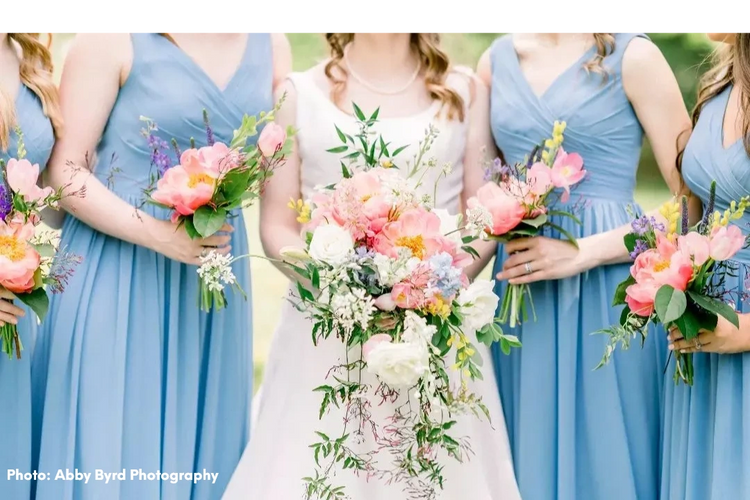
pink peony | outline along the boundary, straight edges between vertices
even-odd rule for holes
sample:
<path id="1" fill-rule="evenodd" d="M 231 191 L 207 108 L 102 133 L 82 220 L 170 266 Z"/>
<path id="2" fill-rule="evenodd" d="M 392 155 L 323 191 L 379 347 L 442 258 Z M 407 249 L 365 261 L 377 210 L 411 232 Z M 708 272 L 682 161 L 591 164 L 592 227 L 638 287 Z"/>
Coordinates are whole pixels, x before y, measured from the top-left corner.
<path id="1" fill-rule="evenodd" d="M 31 164 L 28 160 L 24 159 L 18 160 L 12 157 L 6 165 L 7 179 L 8 184 L 12 191 L 23 196 L 24 200 L 28 202 L 40 202 L 55 192 L 51 187 L 41 188 L 37 185 L 40 171 L 38 164 Z"/>
<path id="2" fill-rule="evenodd" d="M 419 208 L 406 211 L 395 221 L 387 222 L 383 227 L 381 232 L 374 237 L 374 247 L 375 251 L 393 258 L 398 258 L 398 248 L 408 248 L 414 257 L 425 260 L 443 250 L 443 237 L 440 233 L 441 221 L 437 214 Z"/>
<path id="3" fill-rule="evenodd" d="M 716 261 L 722 261 L 731 259 L 745 244 L 745 238 L 738 226 L 719 226 L 714 228 L 710 236 L 710 257 Z"/>
<path id="4" fill-rule="evenodd" d="M 271 122 L 264 127 L 258 139 L 257 145 L 263 156 L 268 157 L 272 157 L 279 150 L 283 147 L 287 137 L 287 133 L 283 127 L 275 123 Z"/>
<path id="5" fill-rule="evenodd" d="M 690 232 L 683 236 L 679 236 L 678 241 L 678 248 L 686 252 L 693 257 L 693 261 L 696 266 L 701 266 L 709 259 L 709 239 L 697 232 Z"/>
<path id="6" fill-rule="evenodd" d="M 543 163 L 537 162 L 532 165 L 528 170 L 526 175 L 528 187 L 532 193 L 538 196 L 542 196 L 546 194 L 554 187 L 551 178 L 551 169 Z"/>
<path id="7" fill-rule="evenodd" d="M 198 150 L 198 158 L 203 168 L 214 172 L 219 176 L 239 166 L 240 162 L 239 154 L 235 151 L 231 150 L 228 146 L 220 142 L 216 142 L 211 146 L 203 147 Z"/>
<path id="8" fill-rule="evenodd" d="M 208 204 L 212 199 L 219 172 L 214 166 L 207 167 L 205 162 L 197 150 L 191 149 L 184 152 L 181 157 L 181 164 L 167 170 L 164 175 L 157 183 L 157 188 L 151 195 L 153 201 L 174 209 L 177 214 L 183 216 L 191 215 L 200 207 Z M 178 217 L 173 214 L 173 221 Z"/>
<path id="9" fill-rule="evenodd" d="M 35 285 L 34 274 L 39 267 L 41 259 L 40 254 L 27 242 L 34 235 L 34 226 L 29 223 L 25 224 L 20 220 L 14 220 L 8 223 L 0 220 L 0 286 L 14 293 L 25 293 L 31 291 Z"/>
<path id="10" fill-rule="evenodd" d="M 680 250 L 664 236 L 657 235 L 657 249 L 650 249 L 640 254 L 631 267 L 631 274 L 637 282 L 626 289 L 626 301 L 633 313 L 643 316 L 648 316 L 653 312 L 655 295 L 662 286 L 667 285 L 684 292 L 693 276 L 694 269 L 691 257 L 686 251 Z"/>
<path id="11" fill-rule="evenodd" d="M 493 225 L 489 230 L 491 234 L 497 236 L 505 234 L 516 227 L 523 219 L 526 215 L 525 209 L 517 198 L 513 196 L 494 183 L 490 182 L 482 186 L 477 192 L 476 196 L 468 200 L 467 204 L 468 208 L 474 208 L 477 206 L 483 206 L 492 215 Z"/>
<path id="12" fill-rule="evenodd" d="M 567 203 L 570 195 L 570 186 L 579 183 L 584 177 L 586 172 L 583 168 L 583 159 L 578 153 L 567 154 L 562 147 L 559 150 L 556 158 L 550 173 L 552 182 L 555 187 L 564 189 L 565 191 L 560 200 Z"/>
<path id="13" fill-rule="evenodd" d="M 391 296 L 397 307 L 404 309 L 419 309 L 423 307 L 426 301 L 426 297 L 425 292 L 426 286 L 418 286 L 417 284 L 409 282 L 402 282 L 394 285 L 391 292 Z"/>
<path id="14" fill-rule="evenodd" d="M 377 345 L 384 342 L 391 343 L 392 339 L 390 335 L 386 334 L 377 334 L 372 336 L 364 343 L 362 353 L 363 360 L 367 362 L 369 355 Z"/>

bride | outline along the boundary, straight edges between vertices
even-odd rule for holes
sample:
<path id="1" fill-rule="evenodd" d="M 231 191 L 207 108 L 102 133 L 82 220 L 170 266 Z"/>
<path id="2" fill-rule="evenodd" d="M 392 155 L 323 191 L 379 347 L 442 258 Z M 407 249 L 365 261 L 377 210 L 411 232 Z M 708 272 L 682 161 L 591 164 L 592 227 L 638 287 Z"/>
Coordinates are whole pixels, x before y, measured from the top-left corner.
<path id="1" fill-rule="evenodd" d="M 340 144 L 333 124 L 348 134 L 357 133 L 356 120 L 351 113 L 353 101 L 369 116 L 376 108 L 380 109 L 376 131 L 394 146 L 412 145 L 397 156 L 402 160 L 411 159 L 430 124 L 440 131 L 428 154 L 436 159 L 438 165 L 451 164 L 450 173 L 433 167 L 423 185 L 431 195 L 436 177 L 442 176 L 434 205 L 455 214 L 483 183 L 482 152 L 495 150 L 489 126 L 489 98 L 487 88 L 468 71 L 453 70 L 445 53 L 438 46 L 438 34 L 356 34 L 328 33 L 326 37 L 331 49 L 331 58 L 305 72 L 292 74 L 278 91 L 288 96 L 276 121 L 297 127 L 295 154 L 272 177 L 261 203 L 261 237 L 266 255 L 279 259 L 282 247 L 303 245 L 295 212 L 287 207 L 290 199 L 309 198 L 317 186 L 338 182 L 341 176 L 340 157 L 325 151 Z M 328 371 L 343 355 L 343 345 L 333 337 L 315 347 L 311 340 L 311 322 L 287 301 L 272 344 L 251 439 L 223 497 L 227 500 L 291 500 L 305 498 L 302 478 L 315 474 L 313 451 L 307 446 L 316 440 L 315 430 L 337 437 L 343 426 L 343 414 L 335 409 L 319 420 L 320 393 L 314 393 L 313 388 L 324 384 Z M 489 409 L 492 422 L 469 415 L 458 416 L 455 434 L 469 439 L 472 452 L 464 464 L 444 456 L 444 490 L 438 490 L 438 500 L 519 500 L 505 426 L 489 351 L 479 344 L 484 363 L 485 380 L 470 384 Z M 392 483 L 342 470 L 333 478 L 334 485 L 343 485 L 348 498 L 356 500 L 394 500 L 405 498 L 404 483 Z M 475 246 L 482 257 L 467 270 L 470 277 L 475 277 L 494 254 L 494 244 L 479 241 Z M 373 402 L 372 411 L 375 419 L 393 414 L 393 404 Z M 375 446 L 367 437 L 357 445 L 360 452 L 372 451 Z M 287 268 L 280 265 L 279 269 L 294 279 Z M 387 456 L 378 466 L 389 467 Z"/>

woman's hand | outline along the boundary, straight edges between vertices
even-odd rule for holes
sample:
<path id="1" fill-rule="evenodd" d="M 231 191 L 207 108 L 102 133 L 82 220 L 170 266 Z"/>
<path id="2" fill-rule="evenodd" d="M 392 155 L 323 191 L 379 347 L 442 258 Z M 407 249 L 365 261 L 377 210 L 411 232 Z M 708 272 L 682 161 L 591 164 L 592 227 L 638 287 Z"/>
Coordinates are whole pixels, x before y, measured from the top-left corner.
<path id="1" fill-rule="evenodd" d="M 0 326 L 3 326 L 8 323 L 16 325 L 18 324 L 18 318 L 25 316 L 24 310 L 10 302 L 16 298 L 15 295 L 1 287 L 0 289 Z"/>
<path id="2" fill-rule="evenodd" d="M 560 279 L 573 276 L 585 271 L 586 267 L 582 264 L 581 251 L 569 242 L 542 236 L 537 237 L 516 239 L 505 244 L 505 249 L 509 256 L 503 264 L 503 271 L 496 275 L 497 280 L 508 280 L 511 285 L 532 283 L 538 281 Z"/>
<path id="3" fill-rule="evenodd" d="M 711 352 L 725 354 L 740 353 L 750 351 L 750 325 L 748 325 L 750 314 L 740 314 L 740 329 L 736 328 L 733 324 L 721 316 L 718 317 L 717 325 L 714 331 L 702 330 L 697 337 L 686 341 L 679 330 L 675 327 L 671 327 L 669 337 L 670 342 L 669 349 L 678 351 L 682 353 Z"/>
<path id="4" fill-rule="evenodd" d="M 201 265 L 200 257 L 212 250 L 223 255 L 228 254 L 231 250 L 229 243 L 232 235 L 225 233 L 232 233 L 234 229 L 230 224 L 226 224 L 215 234 L 206 238 L 190 238 L 184 228 L 180 228 L 168 221 L 157 221 L 157 228 L 155 236 L 151 239 L 152 243 L 148 246 L 153 250 L 179 262 L 191 265 Z"/>

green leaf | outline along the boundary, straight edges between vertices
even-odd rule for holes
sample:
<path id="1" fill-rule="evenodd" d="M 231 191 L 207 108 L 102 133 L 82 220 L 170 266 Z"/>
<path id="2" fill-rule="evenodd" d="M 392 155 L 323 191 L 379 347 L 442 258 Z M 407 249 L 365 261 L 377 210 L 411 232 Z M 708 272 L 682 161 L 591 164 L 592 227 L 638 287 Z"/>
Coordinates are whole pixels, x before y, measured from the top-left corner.
<path id="1" fill-rule="evenodd" d="M 193 217 L 183 217 L 184 225 L 185 229 L 189 237 L 192 239 L 200 238 L 201 236 L 196 229 L 193 222 Z"/>
<path id="2" fill-rule="evenodd" d="M 348 150 L 348 146 L 344 145 L 340 146 L 339 146 L 328 149 L 327 152 L 336 154 L 341 153 L 342 153 Z"/>
<path id="3" fill-rule="evenodd" d="M 615 306 L 626 304 L 625 297 L 626 299 L 626 291 L 629 286 L 635 284 L 635 280 L 632 275 L 628 275 L 628 278 L 624 281 L 620 283 L 616 289 L 612 305 Z"/>
<path id="4" fill-rule="evenodd" d="M 626 305 L 621 313 L 620 320 L 620 324 L 624 327 L 627 323 L 628 318 L 631 312 L 630 308 Z"/>
<path id="5" fill-rule="evenodd" d="M 341 166 L 343 178 L 347 179 L 352 177 L 351 172 L 350 174 L 349 170 L 343 162 L 342 161 Z"/>
<path id="6" fill-rule="evenodd" d="M 557 210 L 549 210 L 547 213 L 548 215 L 553 216 L 565 217 L 570 219 L 577 223 L 578 225 L 582 225 L 580 219 L 570 212 Z"/>
<path id="7" fill-rule="evenodd" d="M 578 248 L 578 244 L 576 238 L 572 234 L 562 227 L 552 223 L 548 223 L 548 226 L 556 230 L 562 234 L 571 244 Z"/>
<path id="8" fill-rule="evenodd" d="M 46 292 L 43 288 L 37 288 L 31 292 L 22 294 L 16 294 L 16 297 L 30 308 L 38 317 L 40 321 L 43 321 L 48 311 L 49 305 L 49 299 Z"/>
<path id="9" fill-rule="evenodd" d="M 494 335 L 491 328 L 491 325 L 487 325 L 476 332 L 476 337 L 479 342 L 486 345 L 487 347 L 491 347 L 495 340 Z"/>
<path id="10" fill-rule="evenodd" d="M 369 119 L 369 122 L 373 122 L 377 120 L 379 113 L 380 108 L 378 106 Z"/>
<path id="11" fill-rule="evenodd" d="M 538 228 L 547 223 L 548 222 L 548 218 L 546 214 L 541 214 L 536 217 L 532 219 L 524 219 L 522 222 L 527 225 Z"/>
<path id="12" fill-rule="evenodd" d="M 462 249 L 468 253 L 475 259 L 479 259 L 481 257 L 480 256 L 476 249 L 475 249 L 471 246 L 467 245 L 463 245 L 465 246 L 462 246 Z"/>
<path id="13" fill-rule="evenodd" d="M 312 293 L 308 290 L 299 282 L 297 282 L 297 288 L 301 298 L 306 301 L 314 301 L 314 297 Z"/>
<path id="14" fill-rule="evenodd" d="M 231 203 L 241 198 L 247 189 L 251 173 L 250 169 L 244 168 L 239 168 L 228 171 L 221 182 L 220 189 L 226 201 Z"/>
<path id="15" fill-rule="evenodd" d="M 700 320 L 690 308 L 687 308 L 682 316 L 675 321 L 675 323 L 685 339 L 689 340 L 695 338 L 698 334 L 701 328 Z"/>
<path id="16" fill-rule="evenodd" d="M 13 198 L 13 203 L 15 210 L 22 213 L 27 211 L 28 209 L 27 205 L 25 201 L 21 195 L 15 195 Z"/>
<path id="17" fill-rule="evenodd" d="M 214 209 L 208 206 L 202 206 L 196 210 L 193 216 L 193 223 L 197 232 L 204 238 L 214 234 L 225 224 L 227 212 L 222 208 Z"/>
<path id="18" fill-rule="evenodd" d="M 634 233 L 629 233 L 624 236 L 624 243 L 629 253 L 632 253 L 635 249 L 638 238 Z"/>
<path id="19" fill-rule="evenodd" d="M 353 105 L 354 112 L 357 119 L 363 122 L 364 122 L 368 121 L 366 117 L 360 108 L 358 107 L 356 103 L 352 103 Z"/>
<path id="20" fill-rule="evenodd" d="M 41 257 L 46 258 L 51 258 L 55 256 L 56 252 L 54 245 L 48 243 L 44 244 L 31 244 L 40 255 Z"/>
<path id="21" fill-rule="evenodd" d="M 737 312 L 728 305 L 720 301 L 700 294 L 691 290 L 688 290 L 688 294 L 695 303 L 706 311 L 719 315 L 726 319 L 737 328 L 739 328 L 739 318 Z"/>
<path id="22" fill-rule="evenodd" d="M 667 324 L 675 321 L 683 315 L 687 307 L 687 299 L 684 292 L 676 289 L 669 285 L 663 285 L 657 292 L 654 304 L 656 313 L 663 324 Z"/>
<path id="23" fill-rule="evenodd" d="M 319 289 L 320 287 L 320 282 L 319 271 L 317 267 L 313 267 L 312 270 L 312 277 L 311 281 L 314 288 Z"/>
<path id="24" fill-rule="evenodd" d="M 342 143 L 346 143 L 346 137 L 344 133 L 340 130 L 338 126 L 334 125 L 336 131 L 339 138 L 342 142 Z"/>
<path id="25" fill-rule="evenodd" d="M 402 146 L 398 148 L 392 153 L 391 158 L 393 158 L 403 151 L 409 146 L 407 144 L 406 146 Z"/>

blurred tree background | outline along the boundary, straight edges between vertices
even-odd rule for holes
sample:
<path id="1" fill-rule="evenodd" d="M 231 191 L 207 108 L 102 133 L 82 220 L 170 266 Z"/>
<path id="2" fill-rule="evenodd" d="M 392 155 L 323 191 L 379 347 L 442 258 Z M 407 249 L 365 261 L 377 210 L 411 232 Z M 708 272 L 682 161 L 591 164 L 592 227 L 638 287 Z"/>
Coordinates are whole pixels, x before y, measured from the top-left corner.
<path id="1" fill-rule="evenodd" d="M 287 281 L 269 263 L 259 259 L 252 259 L 254 327 L 253 337 L 256 374 L 255 381 L 257 387 L 260 382 L 271 339 L 277 323 L 283 298 L 286 294 Z M 691 109 L 695 101 L 698 79 L 706 59 L 713 46 L 703 34 L 648 34 L 662 51 L 676 75 L 687 106 Z M 480 56 L 499 34 L 493 33 L 477 33 L 473 34 L 444 34 L 443 43 L 455 64 L 475 67 Z M 638 178 L 637 199 L 645 208 L 651 208 L 665 200 L 668 194 L 650 149 L 647 143 L 644 148 Z M 327 57 L 327 46 L 322 34 L 288 34 L 293 49 L 294 69 L 298 71 L 306 69 Z M 53 48 L 58 76 L 73 34 L 56 34 L 53 38 Z M 261 248 L 258 230 L 258 215 L 257 206 L 248 208 L 246 216 L 251 248 L 258 252 Z M 308 337 L 299 341 L 309 341 Z"/>

